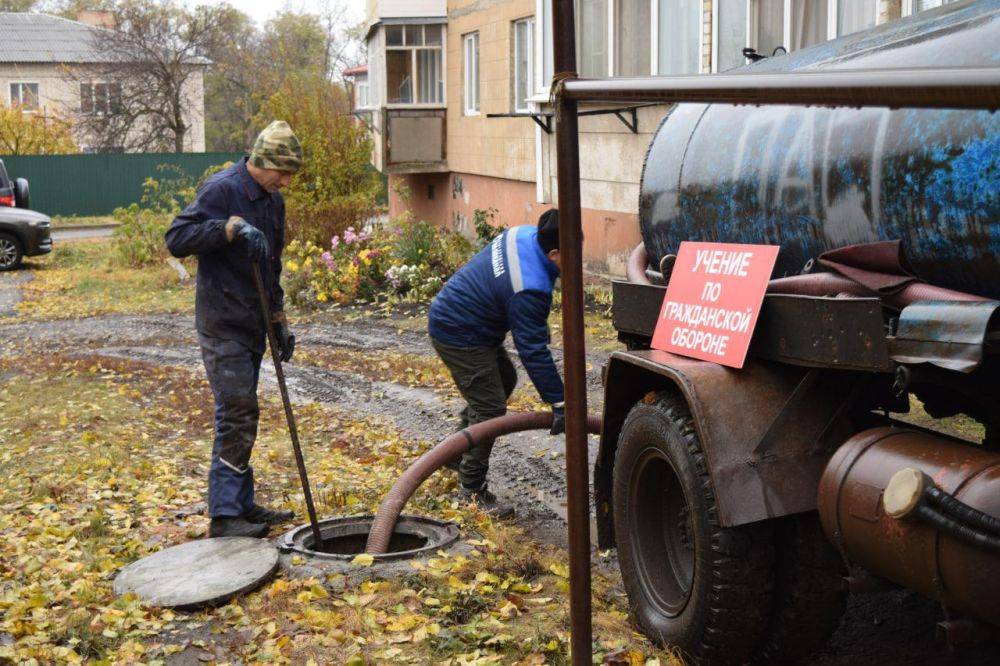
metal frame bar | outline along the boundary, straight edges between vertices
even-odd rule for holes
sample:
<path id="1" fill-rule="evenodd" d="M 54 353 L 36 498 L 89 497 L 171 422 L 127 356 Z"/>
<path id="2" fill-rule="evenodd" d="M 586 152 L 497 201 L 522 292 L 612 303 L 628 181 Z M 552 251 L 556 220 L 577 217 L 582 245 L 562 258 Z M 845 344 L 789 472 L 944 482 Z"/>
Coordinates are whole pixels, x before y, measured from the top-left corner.
<path id="1" fill-rule="evenodd" d="M 578 111 L 577 116 L 581 117 L 585 116 L 614 115 L 634 134 L 638 134 L 638 123 L 637 110 L 646 107 L 660 105 L 656 103 L 646 103 L 611 109 L 599 109 L 583 111 Z M 537 113 L 527 112 L 513 112 L 509 113 L 487 113 L 486 118 L 515 118 L 526 117 L 530 118 L 544 131 L 548 134 L 552 134 L 552 119 L 555 114 L 551 112 L 541 112 Z M 629 114 L 630 118 L 626 118 L 623 114 Z"/>
<path id="2" fill-rule="evenodd" d="M 576 75 L 574 0 L 552 0 L 558 200 L 560 215 L 560 250 L 562 258 L 563 327 L 566 397 L 566 432 L 567 508 L 570 584 L 571 653 L 574 666 L 591 664 L 591 586 L 589 520 L 590 511 L 587 451 L 587 405 L 585 361 L 578 115 L 577 104 L 581 102 L 782 104 L 803 105 L 983 109 L 1000 110 L 1000 68 L 980 68 L 916 70 L 911 69 L 708 75 L 614 79 L 579 79 Z"/>
<path id="3" fill-rule="evenodd" d="M 690 102 L 745 104 L 777 104 L 863 107 L 870 106 L 929 108 L 986 109 L 993 111 L 1000 109 L 1000 67 L 994 68 L 960 68 L 861 70 L 811 72 L 751 73 L 598 79 L 568 78 L 558 83 L 557 96 L 573 102 L 648 102 L 667 103 Z"/>

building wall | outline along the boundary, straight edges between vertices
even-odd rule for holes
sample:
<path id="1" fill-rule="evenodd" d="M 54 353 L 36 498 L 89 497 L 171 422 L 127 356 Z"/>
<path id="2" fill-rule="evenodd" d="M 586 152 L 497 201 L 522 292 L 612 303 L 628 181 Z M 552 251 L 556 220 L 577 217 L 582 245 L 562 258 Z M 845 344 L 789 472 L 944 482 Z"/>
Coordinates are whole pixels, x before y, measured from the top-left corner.
<path id="1" fill-rule="evenodd" d="M 18 82 L 38 83 L 40 112 L 58 116 L 72 121 L 80 109 L 80 81 L 88 79 L 85 68 L 61 64 L 33 64 L 1 63 L 0 68 L 0 99 L 5 104 L 10 104 L 10 84 Z M 192 125 L 186 136 L 185 147 L 186 152 L 205 152 L 204 88 L 203 71 L 199 68 L 189 79 L 184 90 L 187 103 L 186 119 Z M 80 147 L 87 147 L 88 137 L 77 130 L 75 139 Z"/>
<path id="2" fill-rule="evenodd" d="M 447 64 L 448 164 L 450 169 L 457 172 L 530 182 L 535 180 L 534 122 L 527 118 L 486 118 L 488 113 L 510 113 L 514 111 L 512 74 L 513 70 L 513 21 L 533 16 L 535 12 L 535 0 L 451 0 L 448 4 Z M 480 92 L 480 114 L 464 116 L 464 71 L 463 36 L 474 31 L 479 31 Z"/>

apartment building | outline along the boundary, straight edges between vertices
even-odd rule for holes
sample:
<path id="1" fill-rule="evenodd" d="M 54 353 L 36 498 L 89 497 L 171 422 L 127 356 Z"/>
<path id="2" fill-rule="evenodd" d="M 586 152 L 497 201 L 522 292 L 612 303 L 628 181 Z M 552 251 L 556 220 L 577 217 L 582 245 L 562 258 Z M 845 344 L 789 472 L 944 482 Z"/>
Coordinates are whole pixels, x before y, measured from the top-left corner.
<path id="1" fill-rule="evenodd" d="M 506 226 L 531 223 L 557 200 L 554 122 L 548 87 L 553 75 L 551 0 L 369 0 L 367 113 L 376 136 L 376 166 L 389 174 L 391 214 L 407 209 L 418 217 L 467 232 L 477 211 L 492 212 L 496 223 Z M 747 64 L 744 48 L 762 56 L 781 55 L 956 0 L 576 0 L 578 71 L 584 77 L 678 75 L 726 71 Z M 669 107 L 663 105 L 581 106 L 580 157 L 584 257 L 589 271 L 621 276 L 627 253 L 639 240 L 638 209 L 639 180 L 646 150 Z"/>

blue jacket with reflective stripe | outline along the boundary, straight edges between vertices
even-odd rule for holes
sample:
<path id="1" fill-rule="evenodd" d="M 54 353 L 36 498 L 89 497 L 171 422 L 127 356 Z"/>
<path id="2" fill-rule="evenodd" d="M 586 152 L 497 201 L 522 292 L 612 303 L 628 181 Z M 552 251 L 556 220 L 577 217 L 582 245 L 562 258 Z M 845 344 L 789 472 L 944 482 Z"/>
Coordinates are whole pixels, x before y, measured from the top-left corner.
<path id="1" fill-rule="evenodd" d="M 510 331 L 521 360 L 542 399 L 549 403 L 563 402 L 564 397 L 563 382 L 557 370 L 548 346 L 550 342 L 548 318 L 551 307 L 553 286 L 559 272 L 555 264 L 548 259 L 537 242 L 537 228 L 533 226 L 520 226 L 507 229 L 450 278 L 430 306 L 428 329 L 431 337 L 443 344 L 458 347 L 495 347 L 502 344 L 507 332 Z"/>

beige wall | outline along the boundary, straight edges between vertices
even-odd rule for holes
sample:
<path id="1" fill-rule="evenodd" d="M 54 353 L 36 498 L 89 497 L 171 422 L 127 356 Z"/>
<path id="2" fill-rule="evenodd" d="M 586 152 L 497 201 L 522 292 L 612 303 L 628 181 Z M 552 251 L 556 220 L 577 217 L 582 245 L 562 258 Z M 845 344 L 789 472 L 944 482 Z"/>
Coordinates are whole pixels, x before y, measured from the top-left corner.
<path id="1" fill-rule="evenodd" d="M 86 79 L 85 69 L 61 64 L 32 64 L 1 63 L 0 68 L 0 99 L 5 104 L 10 103 L 10 84 L 15 82 L 38 83 L 40 105 L 43 112 L 72 119 L 80 110 L 80 80 Z M 205 151 L 204 94 L 203 72 L 200 68 L 189 79 L 184 90 L 188 110 L 186 117 L 191 126 L 185 141 L 185 150 L 189 152 L 201 152 Z M 86 147 L 88 138 L 78 131 L 76 141 L 82 147 Z"/>
<path id="2" fill-rule="evenodd" d="M 448 4 L 448 28 L 447 45 L 448 166 L 451 171 L 524 181 L 535 181 L 535 125 L 529 118 L 486 118 L 487 113 L 513 113 L 513 44 L 512 21 L 535 15 L 535 0 L 451 0 Z M 479 31 L 480 88 L 480 115 L 464 116 L 464 80 L 463 35 L 474 31 Z"/>

